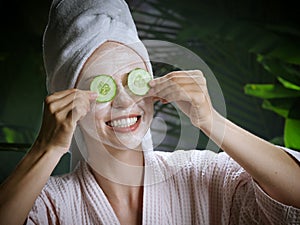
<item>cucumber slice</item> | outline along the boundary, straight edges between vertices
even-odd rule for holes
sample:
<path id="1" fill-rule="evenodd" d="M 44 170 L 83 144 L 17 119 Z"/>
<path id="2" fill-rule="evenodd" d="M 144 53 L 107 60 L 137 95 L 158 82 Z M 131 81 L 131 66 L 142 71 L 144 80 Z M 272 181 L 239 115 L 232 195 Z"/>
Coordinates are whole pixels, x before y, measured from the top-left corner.
<path id="1" fill-rule="evenodd" d="M 111 76 L 102 74 L 103 75 L 96 76 L 91 83 L 90 88 L 91 91 L 96 92 L 97 92 L 99 96 L 97 97 L 96 101 L 99 102 L 103 103 L 104 102 L 108 102 L 112 100 L 115 96 L 117 91 L 117 86 L 115 81 Z"/>
<path id="2" fill-rule="evenodd" d="M 128 87 L 130 91 L 136 95 L 142 96 L 143 95 L 147 94 L 150 88 L 148 84 L 152 79 L 151 75 L 145 70 L 143 69 L 138 68 L 133 70 L 129 73 L 127 83 L 128 81 Z"/>

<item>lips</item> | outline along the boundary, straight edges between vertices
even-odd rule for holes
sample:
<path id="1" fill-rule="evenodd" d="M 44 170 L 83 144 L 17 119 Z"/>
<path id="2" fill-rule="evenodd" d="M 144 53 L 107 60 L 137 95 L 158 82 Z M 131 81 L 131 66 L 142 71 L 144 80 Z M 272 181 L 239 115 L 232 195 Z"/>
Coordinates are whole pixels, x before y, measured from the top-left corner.
<path id="1" fill-rule="evenodd" d="M 106 124 L 107 126 L 115 131 L 120 132 L 131 132 L 135 130 L 136 130 L 140 123 L 141 117 L 140 115 L 131 115 L 131 116 L 115 118 L 115 119 L 106 122 Z"/>

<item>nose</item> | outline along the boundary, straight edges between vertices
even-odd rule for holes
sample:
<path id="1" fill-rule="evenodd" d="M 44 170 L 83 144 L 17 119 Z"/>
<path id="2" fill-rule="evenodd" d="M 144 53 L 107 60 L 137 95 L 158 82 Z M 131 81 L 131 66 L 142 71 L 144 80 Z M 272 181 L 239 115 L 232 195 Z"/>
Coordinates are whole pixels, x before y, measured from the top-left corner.
<path id="1" fill-rule="evenodd" d="M 124 86 L 120 85 L 118 88 L 118 90 L 117 94 L 113 100 L 112 102 L 112 106 L 115 108 L 127 108 L 133 105 L 134 103 L 134 101 L 127 91 L 126 91 Z"/>

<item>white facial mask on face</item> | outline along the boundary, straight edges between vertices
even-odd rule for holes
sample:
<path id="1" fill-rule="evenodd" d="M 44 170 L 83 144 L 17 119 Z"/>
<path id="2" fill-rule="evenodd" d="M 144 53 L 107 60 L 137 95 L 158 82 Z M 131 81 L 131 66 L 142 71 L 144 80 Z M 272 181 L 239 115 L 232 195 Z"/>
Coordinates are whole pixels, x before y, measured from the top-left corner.
<path id="1" fill-rule="evenodd" d="M 150 97 L 137 96 L 130 91 L 127 86 L 127 77 L 129 73 L 137 68 L 141 68 L 147 71 L 146 64 L 143 60 L 133 49 L 128 46 L 113 42 L 106 42 L 98 48 L 88 60 L 82 70 L 76 87 L 80 89 L 87 89 L 98 75 L 102 75 L 111 76 L 116 85 L 116 95 L 110 102 L 96 103 L 92 105 L 92 109 L 80 122 L 81 127 L 85 134 L 99 140 L 104 144 L 117 149 L 135 149 L 140 146 L 143 137 L 149 128 L 153 117 L 153 103 Z M 125 125 L 129 118 L 137 118 L 138 120 L 130 129 L 120 127 L 113 130 L 110 125 L 112 121 L 116 124 L 121 122 Z M 134 125 L 138 125 L 137 129 L 133 129 Z"/>
<path id="2" fill-rule="evenodd" d="M 49 20 L 43 38 L 43 52 L 45 68 L 47 76 L 47 86 L 49 93 L 74 87 L 84 63 L 101 44 L 109 40 L 132 46 L 137 53 L 143 58 L 147 65 L 148 71 L 152 74 L 152 70 L 147 51 L 138 36 L 135 25 L 128 7 L 124 0 L 116 0 L 112 1 L 102 0 L 53 0 L 49 15 Z M 77 152 L 76 141 L 73 141 L 72 146 L 70 150 L 72 154 L 72 167 L 73 169 L 81 155 Z M 84 138 L 80 135 L 73 135 L 78 139 L 82 139 L 77 142 L 82 142 Z"/>

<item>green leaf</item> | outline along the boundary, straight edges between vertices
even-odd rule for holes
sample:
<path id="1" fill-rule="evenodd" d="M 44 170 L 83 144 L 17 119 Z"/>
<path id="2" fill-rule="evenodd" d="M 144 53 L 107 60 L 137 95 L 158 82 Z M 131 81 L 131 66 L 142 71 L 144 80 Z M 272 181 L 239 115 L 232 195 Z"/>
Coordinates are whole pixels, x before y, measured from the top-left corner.
<path id="1" fill-rule="evenodd" d="M 286 119 L 285 123 L 284 132 L 284 142 L 286 147 L 289 148 L 293 149 L 300 150 L 300 120 L 290 119 Z"/>
<path id="2" fill-rule="evenodd" d="M 257 56 L 257 61 L 262 64 L 263 68 L 270 73 L 278 77 L 278 76 L 283 78 L 288 81 L 292 82 L 293 84 L 300 85 L 300 72 L 298 66 L 287 63 L 284 62 L 275 58 L 266 57 L 266 56 L 260 54 L 258 55 Z"/>
<path id="3" fill-rule="evenodd" d="M 23 130 L 17 127 L 11 127 L 3 126 L 5 127 L 0 127 L 0 142 L 5 143 L 28 143 L 31 141 L 29 137 L 31 136 L 30 132 Z"/>
<path id="4" fill-rule="evenodd" d="M 2 130 L 2 131 L 4 135 L 6 140 L 4 140 L 8 143 L 14 143 L 16 141 L 17 137 L 17 133 L 13 130 L 9 128 L 5 127 Z"/>
<path id="5" fill-rule="evenodd" d="M 265 99 L 280 98 L 295 97 L 299 97 L 300 95 L 300 91 L 291 90 L 284 87 L 280 85 L 270 84 L 246 84 L 244 88 L 244 90 L 246 94 Z"/>
<path id="6" fill-rule="evenodd" d="M 289 109 L 292 107 L 293 101 L 287 101 L 287 99 L 267 99 L 269 100 L 264 100 L 262 106 L 265 109 L 271 110 L 272 111 L 283 117 L 287 118 L 289 113 Z"/>
<path id="7" fill-rule="evenodd" d="M 300 86 L 299 86 L 288 81 L 281 77 L 279 77 L 277 78 L 280 83 L 282 83 L 283 86 L 290 89 L 297 90 L 299 91 L 300 90 Z"/>
<path id="8" fill-rule="evenodd" d="M 285 118 L 296 119 L 300 119 L 300 98 L 287 98 L 279 99 L 281 98 L 277 99 L 266 99 L 263 101 L 262 108 L 270 110 Z"/>

